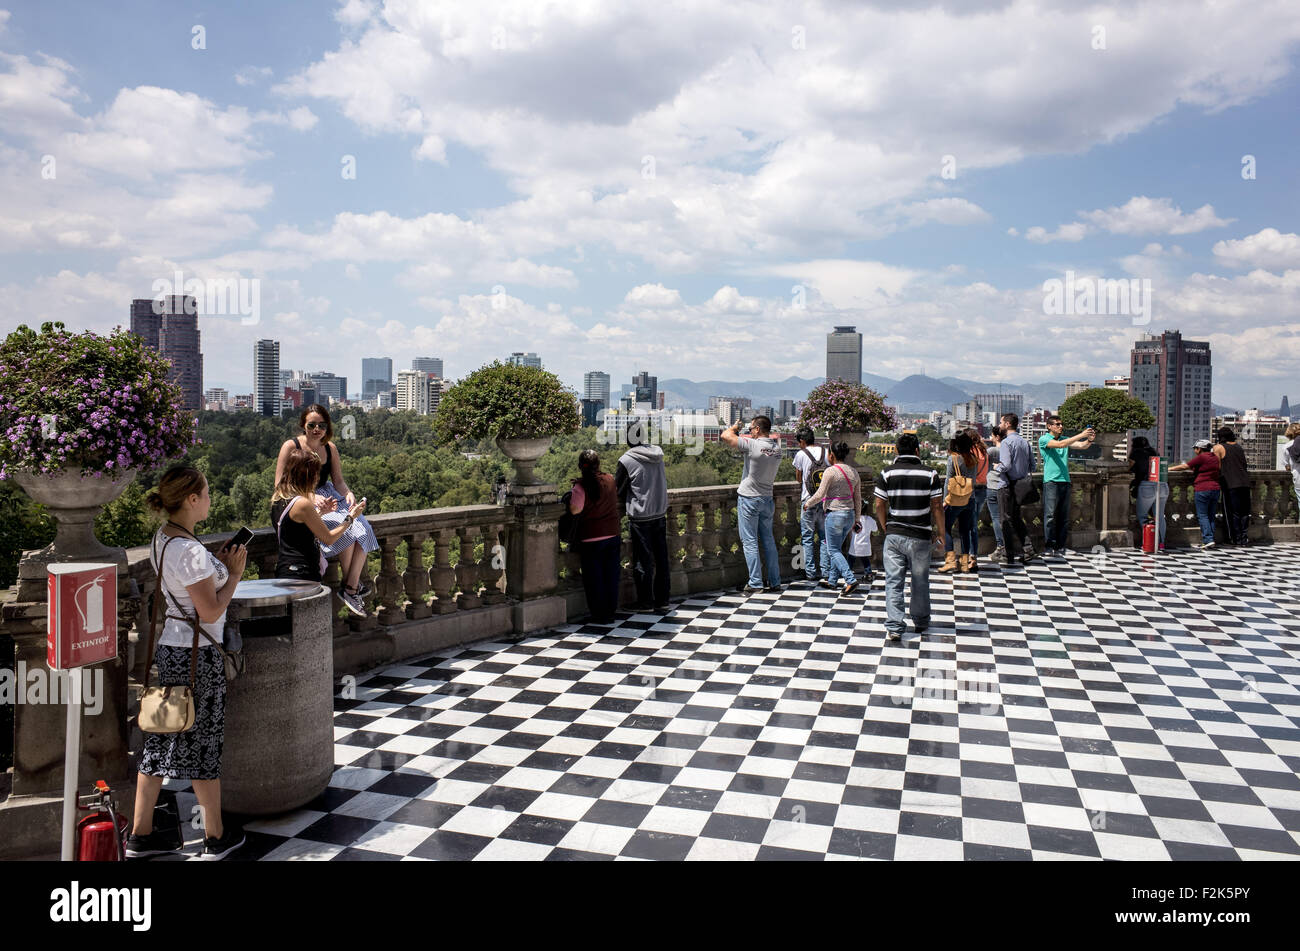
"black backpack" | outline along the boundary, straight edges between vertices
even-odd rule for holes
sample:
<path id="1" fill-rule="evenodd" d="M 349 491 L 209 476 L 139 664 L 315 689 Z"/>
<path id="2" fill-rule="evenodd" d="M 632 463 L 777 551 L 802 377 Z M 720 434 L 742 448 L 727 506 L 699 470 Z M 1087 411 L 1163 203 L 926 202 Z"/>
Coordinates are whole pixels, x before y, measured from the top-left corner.
<path id="1" fill-rule="evenodd" d="M 570 547 L 578 543 L 578 531 L 581 519 L 581 514 L 572 514 L 569 510 L 572 494 L 571 489 L 562 495 L 560 501 L 564 506 L 564 513 L 560 516 L 558 529 L 560 541 Z"/>
<path id="2" fill-rule="evenodd" d="M 806 473 L 804 483 L 805 488 L 811 496 L 818 491 L 827 468 L 827 453 L 823 447 L 820 461 L 815 459 L 806 447 L 799 450 L 807 456 L 812 464 Z"/>

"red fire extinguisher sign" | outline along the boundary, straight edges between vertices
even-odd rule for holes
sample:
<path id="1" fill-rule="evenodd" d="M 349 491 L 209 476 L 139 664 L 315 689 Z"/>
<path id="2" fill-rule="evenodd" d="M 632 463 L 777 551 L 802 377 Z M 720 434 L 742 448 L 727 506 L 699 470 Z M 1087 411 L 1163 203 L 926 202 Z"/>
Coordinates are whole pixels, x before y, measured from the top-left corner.
<path id="1" fill-rule="evenodd" d="M 1149 458 L 1149 464 L 1148 481 L 1156 482 L 1160 482 L 1161 466 L 1161 461 L 1159 456 L 1154 455 Z"/>
<path id="2" fill-rule="evenodd" d="M 48 565 L 48 616 L 47 663 L 51 669 L 64 670 L 112 660 L 117 657 L 117 566 L 113 564 L 85 563 L 64 563 Z"/>

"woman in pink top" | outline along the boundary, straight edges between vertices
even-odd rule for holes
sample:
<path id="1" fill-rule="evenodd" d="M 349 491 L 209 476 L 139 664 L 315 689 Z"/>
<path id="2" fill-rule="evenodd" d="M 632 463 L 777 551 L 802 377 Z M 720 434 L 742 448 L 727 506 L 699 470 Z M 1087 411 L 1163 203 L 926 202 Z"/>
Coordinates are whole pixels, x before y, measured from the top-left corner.
<path id="1" fill-rule="evenodd" d="M 826 508 L 823 558 L 828 567 L 828 586 L 834 586 L 839 579 L 843 581 L 842 596 L 851 595 L 860 585 L 843 553 L 843 546 L 850 532 L 863 530 L 859 515 L 862 510 L 860 478 L 853 466 L 842 463 L 850 451 L 845 442 L 831 444 L 829 450 L 828 465 L 819 488 L 804 505 L 805 510 L 819 504 Z"/>

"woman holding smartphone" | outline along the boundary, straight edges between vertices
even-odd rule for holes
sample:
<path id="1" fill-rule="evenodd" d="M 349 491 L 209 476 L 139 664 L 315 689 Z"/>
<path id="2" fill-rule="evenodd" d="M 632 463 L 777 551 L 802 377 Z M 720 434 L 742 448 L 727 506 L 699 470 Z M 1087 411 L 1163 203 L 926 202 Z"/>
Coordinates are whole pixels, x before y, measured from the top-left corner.
<path id="1" fill-rule="evenodd" d="M 167 518 L 151 542 L 151 561 L 158 579 L 154 597 L 163 599 L 157 610 L 166 617 L 154 656 L 160 686 L 189 685 L 193 663 L 195 718 L 192 728 L 178 733 L 144 733 L 144 750 L 139 760 L 133 829 L 125 847 L 126 858 L 139 858 L 176 851 L 183 846 L 153 828 L 153 815 L 164 778 L 189 780 L 202 811 L 204 842 L 200 860 L 222 860 L 245 842 L 241 830 L 224 826 L 221 808 L 220 772 L 224 735 L 226 684 L 223 657 L 218 647 L 224 640 L 226 611 L 245 568 L 247 552 L 243 546 L 230 545 L 213 555 L 195 535 L 197 524 L 208 517 L 211 503 L 207 481 L 199 470 L 177 465 L 167 471 L 146 498 L 147 505 Z"/>
<path id="2" fill-rule="evenodd" d="M 320 460 L 308 450 L 295 448 L 289 451 L 283 462 L 283 474 L 274 491 L 271 509 L 272 523 L 277 535 L 278 551 L 276 577 L 321 582 L 326 564 L 325 551 L 346 535 L 365 508 L 365 501 L 354 504 L 345 517 L 334 526 L 327 525 L 317 509 L 314 495 L 320 472 Z M 340 590 L 337 595 L 354 614 L 365 616 L 366 610 L 360 597 L 348 590 Z"/>
<path id="3" fill-rule="evenodd" d="M 332 529 L 342 524 L 346 514 L 356 506 L 357 500 L 343 477 L 339 454 L 332 445 L 333 432 L 331 416 L 325 406 L 313 404 L 303 409 L 298 423 L 305 434 L 286 441 L 282 446 L 277 461 L 275 483 L 278 489 L 284 479 L 286 462 L 293 449 L 305 450 L 319 459 L 320 469 L 312 495 L 315 509 L 325 525 Z M 370 524 L 359 516 L 348 522 L 345 531 L 329 544 L 322 545 L 326 560 L 338 556 L 342 575 L 338 596 L 353 612 L 365 614 L 363 605 L 359 612 L 348 597 L 354 598 L 358 604 L 371 592 L 371 588 L 360 581 L 367 553 L 378 549 L 378 543 Z"/>

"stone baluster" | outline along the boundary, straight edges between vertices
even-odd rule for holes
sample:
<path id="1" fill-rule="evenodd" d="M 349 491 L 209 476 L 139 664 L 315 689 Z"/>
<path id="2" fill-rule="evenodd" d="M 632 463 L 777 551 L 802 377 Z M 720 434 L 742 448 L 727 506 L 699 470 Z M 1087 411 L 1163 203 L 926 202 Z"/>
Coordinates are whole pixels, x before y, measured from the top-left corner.
<path id="1" fill-rule="evenodd" d="M 702 502 L 700 506 L 704 516 L 702 531 L 700 537 L 702 548 L 702 564 L 708 568 L 718 568 L 722 566 L 723 562 L 718 550 L 722 543 L 722 535 L 719 529 L 719 519 L 723 503 L 717 500 Z"/>
<path id="2" fill-rule="evenodd" d="M 440 529 L 433 533 L 435 545 L 434 563 L 429 570 L 429 584 L 435 595 L 435 599 L 429 607 L 433 614 L 447 614 L 455 612 L 458 608 L 453 593 L 455 589 L 457 575 L 450 563 L 450 547 L 453 534 L 452 529 Z"/>
<path id="3" fill-rule="evenodd" d="M 402 580 L 406 597 L 408 601 L 405 613 L 407 619 L 416 620 L 430 617 L 433 612 L 423 597 L 429 589 L 429 574 L 423 563 L 423 544 L 428 535 L 424 533 L 405 535 L 408 557 L 407 569 L 402 573 Z"/>
<path id="4" fill-rule="evenodd" d="M 381 565 L 379 575 L 375 583 L 375 597 L 379 605 L 378 620 L 385 625 L 399 623 L 405 619 L 406 615 L 401 604 L 404 591 L 402 577 L 397 570 L 396 561 L 397 548 L 401 541 L 401 537 L 381 534 L 378 538 L 380 549 Z"/>
<path id="5" fill-rule="evenodd" d="M 684 563 L 688 572 L 700 570 L 704 563 L 705 551 L 704 541 L 701 536 L 698 517 L 700 508 L 700 503 L 689 503 L 686 507 L 686 536 L 688 548 Z"/>
<path id="6" fill-rule="evenodd" d="M 785 499 L 785 543 L 782 549 L 783 557 L 794 546 L 801 543 L 800 523 L 802 511 L 801 510 L 800 495 L 797 490 L 794 494 L 787 495 Z M 783 574 L 788 573 L 788 569 L 783 569 Z"/>
<path id="7" fill-rule="evenodd" d="M 507 553 L 502 536 L 502 527 L 498 525 L 484 526 L 484 551 L 479 563 L 479 577 L 485 582 L 481 597 L 483 604 L 497 604 L 505 601 L 504 583 Z"/>
<path id="8" fill-rule="evenodd" d="M 325 573 L 322 582 L 333 591 L 337 591 L 339 587 L 341 578 L 338 558 L 328 560 Z M 349 628 L 347 618 L 339 617 L 336 608 L 340 605 L 336 599 L 331 606 L 333 635 L 342 636 L 349 632 Z"/>
<path id="9" fill-rule="evenodd" d="M 670 502 L 666 517 L 666 530 L 668 559 L 671 571 L 679 566 L 683 556 L 683 538 L 679 524 L 679 516 L 681 512 L 681 507 Z"/>
<path id="10" fill-rule="evenodd" d="M 474 557 L 474 549 L 477 537 L 481 534 L 478 526 L 462 526 L 456 530 L 460 540 L 460 550 L 456 569 L 456 576 L 461 592 L 457 599 L 458 606 L 462 609 L 480 608 L 482 601 L 478 593 L 479 570 Z"/>

